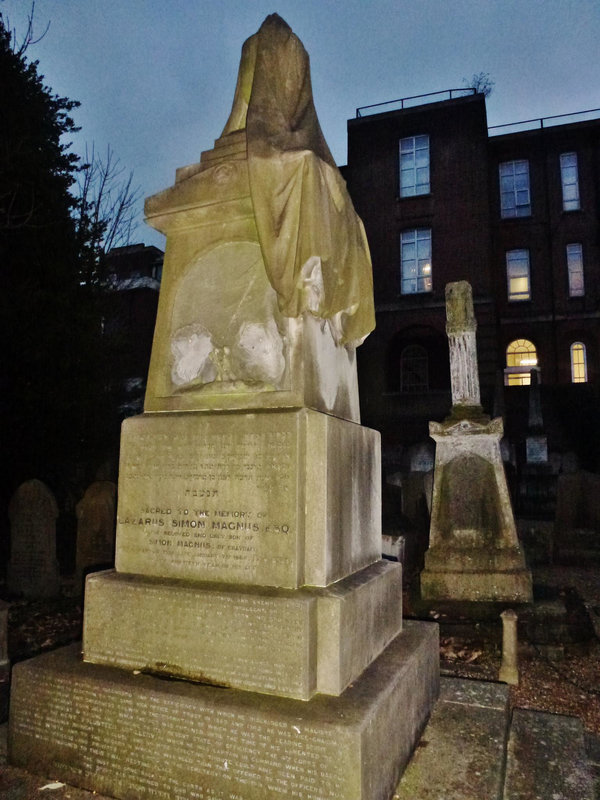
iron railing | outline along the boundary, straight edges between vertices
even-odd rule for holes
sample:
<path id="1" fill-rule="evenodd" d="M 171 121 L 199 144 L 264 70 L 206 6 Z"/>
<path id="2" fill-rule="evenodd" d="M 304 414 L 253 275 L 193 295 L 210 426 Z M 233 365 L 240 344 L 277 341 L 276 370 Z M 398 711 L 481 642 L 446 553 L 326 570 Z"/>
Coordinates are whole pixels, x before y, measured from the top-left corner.
<path id="1" fill-rule="evenodd" d="M 498 125 L 490 126 L 488 132 L 490 136 L 499 135 L 499 129 L 514 128 L 520 125 L 520 131 L 502 131 L 507 133 L 534 130 L 539 130 L 561 124 L 563 122 L 556 122 L 556 120 L 565 120 L 565 118 L 578 118 L 573 120 L 574 122 L 581 121 L 588 121 L 582 119 L 582 115 L 593 115 L 587 119 L 597 119 L 600 115 L 600 108 L 595 108 L 581 111 L 549 116 L 541 118 L 536 118 Z"/>
<path id="2" fill-rule="evenodd" d="M 437 100 L 452 99 L 456 97 L 462 97 L 476 94 L 476 89 L 469 87 L 464 87 L 457 89 L 451 89 L 412 96 L 356 108 L 356 117 L 359 118 L 369 114 L 379 113 L 371 109 L 386 107 L 396 104 L 400 104 L 399 105 L 395 110 L 421 105 L 428 103 L 437 102 Z M 423 98 L 438 98 L 426 100 L 425 103 L 421 102 L 409 102 L 412 101 L 422 101 Z"/>

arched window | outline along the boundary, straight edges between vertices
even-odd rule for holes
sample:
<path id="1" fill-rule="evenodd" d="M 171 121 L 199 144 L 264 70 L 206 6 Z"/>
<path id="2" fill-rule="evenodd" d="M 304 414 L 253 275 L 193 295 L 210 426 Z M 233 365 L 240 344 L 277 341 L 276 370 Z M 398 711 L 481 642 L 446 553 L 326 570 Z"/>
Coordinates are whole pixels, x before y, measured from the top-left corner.
<path id="1" fill-rule="evenodd" d="M 571 372 L 571 378 L 573 383 L 580 383 L 587 382 L 587 362 L 585 345 L 581 342 L 574 342 L 570 348 Z"/>
<path id="2" fill-rule="evenodd" d="M 427 350 L 423 347 L 419 345 L 407 345 L 402 351 L 400 359 L 400 391 L 407 393 L 427 392 L 429 388 L 429 362 Z"/>
<path id="3" fill-rule="evenodd" d="M 535 345 L 531 341 L 524 339 L 513 340 L 508 346 L 506 353 L 505 386 L 530 385 L 530 372 L 532 368 L 538 365 L 537 353 Z"/>

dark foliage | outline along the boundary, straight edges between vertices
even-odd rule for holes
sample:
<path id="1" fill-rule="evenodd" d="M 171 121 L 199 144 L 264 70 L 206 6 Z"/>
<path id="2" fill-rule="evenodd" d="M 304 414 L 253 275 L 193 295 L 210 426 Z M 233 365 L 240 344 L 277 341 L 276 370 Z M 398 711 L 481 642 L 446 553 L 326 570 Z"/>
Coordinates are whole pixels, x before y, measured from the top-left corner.
<path id="1" fill-rule="evenodd" d="M 104 390 L 105 372 L 101 347 L 99 293 L 79 281 L 86 234 L 77 223 L 76 202 L 70 192 L 79 172 L 79 157 L 70 152 L 69 136 L 77 130 L 70 113 L 80 104 L 56 95 L 44 84 L 36 62 L 27 60 L 24 47 L 16 47 L 0 13 L 0 241 L 2 353 L 0 376 L 0 408 L 3 443 L 3 464 L 5 475 L 0 483 L 4 502 L 21 481 L 35 476 L 60 493 L 74 478 L 77 465 L 85 463 L 86 453 L 100 444 L 96 439 L 105 437 L 111 408 Z"/>

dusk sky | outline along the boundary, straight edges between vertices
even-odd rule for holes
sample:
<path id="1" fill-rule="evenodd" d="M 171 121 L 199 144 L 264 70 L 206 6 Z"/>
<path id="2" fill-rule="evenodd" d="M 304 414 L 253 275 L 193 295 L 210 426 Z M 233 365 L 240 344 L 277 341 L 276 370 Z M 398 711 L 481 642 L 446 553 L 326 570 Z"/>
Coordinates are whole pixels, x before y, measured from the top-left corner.
<path id="1" fill-rule="evenodd" d="M 126 169 L 132 171 L 144 197 L 173 184 L 175 168 L 198 161 L 201 150 L 212 148 L 230 113 L 242 42 L 256 31 L 267 14 L 277 11 L 299 36 L 310 55 L 315 104 L 326 139 L 339 165 L 346 162 L 346 123 L 359 106 L 461 86 L 475 73 L 488 72 L 496 84 L 487 105 L 489 125 L 600 107 L 600 0 L 338 0 L 169 0 L 35 0 L 35 30 L 40 33 L 50 21 L 47 36 L 28 50 L 28 58 L 40 60 L 40 71 L 54 92 L 82 102 L 74 117 L 82 129 L 73 146 L 78 153 L 93 142 L 101 153 L 110 145 Z M 0 10 L 19 34 L 25 31 L 29 0 L 0 0 Z M 140 222 L 133 239 L 163 247 L 165 238 L 143 224 L 140 200 Z"/>

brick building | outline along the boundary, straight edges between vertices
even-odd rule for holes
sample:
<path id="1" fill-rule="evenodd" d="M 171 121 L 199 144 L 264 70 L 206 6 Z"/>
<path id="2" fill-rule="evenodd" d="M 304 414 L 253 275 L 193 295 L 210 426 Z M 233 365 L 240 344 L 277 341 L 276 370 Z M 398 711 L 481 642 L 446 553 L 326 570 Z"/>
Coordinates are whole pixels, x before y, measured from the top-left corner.
<path id="1" fill-rule="evenodd" d="M 139 243 L 111 249 L 105 257 L 105 268 L 108 288 L 105 306 L 104 333 L 112 355 L 111 379 L 117 383 L 118 415 L 122 418 L 142 411 L 156 317 L 164 254 L 160 249 Z"/>
<path id="2" fill-rule="evenodd" d="M 353 201 L 365 224 L 373 260 L 377 328 L 358 351 L 363 422 L 382 431 L 385 459 L 393 466 L 407 444 L 427 438 L 427 421 L 445 417 L 451 405 L 444 299 L 445 284 L 464 279 L 472 283 L 478 327 L 477 336 L 482 402 L 490 414 L 503 398 L 508 432 L 518 444 L 525 434 L 530 367 L 539 366 L 550 446 L 559 451 L 574 449 L 589 469 L 595 467 L 589 431 L 582 432 L 583 417 L 594 427 L 600 371 L 600 111 L 488 129 L 484 95 L 465 89 L 398 101 L 392 106 L 361 108 L 348 124 L 348 165 L 343 169 Z"/>

